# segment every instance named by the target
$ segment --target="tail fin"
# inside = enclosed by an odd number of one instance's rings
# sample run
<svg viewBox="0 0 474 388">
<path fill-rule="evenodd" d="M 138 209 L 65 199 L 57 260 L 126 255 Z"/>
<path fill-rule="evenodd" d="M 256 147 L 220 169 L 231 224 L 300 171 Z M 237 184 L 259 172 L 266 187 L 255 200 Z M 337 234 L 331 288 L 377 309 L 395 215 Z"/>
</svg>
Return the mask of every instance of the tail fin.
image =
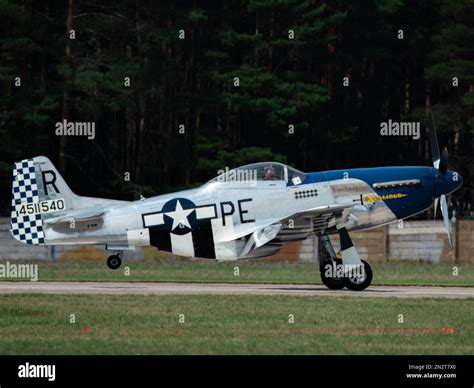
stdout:
<svg viewBox="0 0 474 388">
<path fill-rule="evenodd" d="M 49 213 L 56 213 L 73 208 L 74 199 L 76 197 L 49 159 L 43 156 L 27 159 L 14 163 L 13 170 L 11 225 L 11 232 L 16 240 L 29 244 L 41 245 L 45 243 L 45 236 L 43 226 L 43 218 L 48 217 Z"/>
<path fill-rule="evenodd" d="M 109 205 L 120 205 L 127 202 L 101 198 L 85 197 L 74 194 L 49 159 L 43 156 L 30 159 L 26 159 L 15 163 L 13 167 L 13 172 L 11 224 L 11 232 L 16 240 L 29 244 L 41 245 L 45 244 L 45 234 L 44 221 L 54 217 L 61 216 L 67 211 L 76 210 L 94 207 L 102 212 L 102 207 Z"/>
</svg>

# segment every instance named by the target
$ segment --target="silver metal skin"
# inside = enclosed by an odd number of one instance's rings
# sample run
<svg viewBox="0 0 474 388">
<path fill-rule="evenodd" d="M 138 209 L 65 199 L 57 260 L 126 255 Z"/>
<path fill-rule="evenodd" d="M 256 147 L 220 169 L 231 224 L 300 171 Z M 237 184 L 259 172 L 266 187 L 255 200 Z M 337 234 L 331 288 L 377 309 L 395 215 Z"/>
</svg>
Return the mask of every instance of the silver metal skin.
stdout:
<svg viewBox="0 0 474 388">
<path fill-rule="evenodd" d="M 45 245 L 82 244 L 105 244 L 111 250 L 132 250 L 136 247 L 153 245 L 153 231 L 157 226 L 161 241 L 164 233 L 170 234 L 169 252 L 185 256 L 195 256 L 196 239 L 204 236 L 193 236 L 194 228 L 199 229 L 200 217 L 204 215 L 211 233 L 213 249 L 207 257 L 223 260 L 266 256 L 279 250 L 278 246 L 264 246 L 269 243 L 303 238 L 312 233 L 334 232 L 337 224 L 342 224 L 349 230 L 370 228 L 398 220 L 383 200 L 361 205 L 359 197 L 377 193 L 366 182 L 356 179 L 343 179 L 303 184 L 304 174 L 283 164 L 270 162 L 251 165 L 227 172 L 198 188 L 131 202 L 77 196 L 72 192 L 49 160 L 43 156 L 31 159 L 35 168 L 38 190 L 38 202 L 63 199 L 67 206 L 64 210 L 41 214 Z M 232 176 L 237 172 L 250 172 L 247 176 L 240 177 Z M 194 215 L 195 221 L 192 228 L 187 218 Z M 265 177 L 268 169 L 276 175 Z M 293 181 L 288 177 L 289 171 L 292 176 L 296 176 Z M 13 204 L 17 211 L 19 205 Z"/>
<path fill-rule="evenodd" d="M 448 154 L 446 149 L 440 154 L 431 113 L 428 122 L 432 139 L 433 167 L 389 167 L 328 171 L 317 173 L 304 173 L 281 163 L 271 162 L 256 163 L 225 172 L 197 189 L 182 191 L 131 202 L 85 197 L 74 194 L 48 158 L 42 156 L 16 162 L 13 169 L 11 231 L 14 238 L 24 243 L 37 245 L 102 244 L 112 251 L 133 250 L 137 247 L 150 246 L 182 256 L 215 259 L 219 261 L 256 258 L 276 254 L 283 242 L 303 239 L 312 234 L 321 236 L 323 250 L 320 259 L 321 276 L 324 284 L 333 289 L 363 290 L 370 284 L 372 277 L 370 265 L 361 259 L 349 236 L 348 231 L 369 229 L 410 217 L 429 208 L 439 197 L 444 221 L 450 243 L 450 226 L 446 196 L 459 188 L 463 181 L 459 174 L 448 169 Z M 341 255 L 337 258 L 328 236 L 338 232 L 341 244 Z M 118 255 L 108 257 L 107 265 L 113 269 L 119 268 L 121 261 Z M 331 275 L 331 268 L 341 260 L 344 277 Z M 361 274 L 348 273 L 353 268 L 364 268 Z M 323 269 L 329 264 L 328 273 Z"/>
</svg>

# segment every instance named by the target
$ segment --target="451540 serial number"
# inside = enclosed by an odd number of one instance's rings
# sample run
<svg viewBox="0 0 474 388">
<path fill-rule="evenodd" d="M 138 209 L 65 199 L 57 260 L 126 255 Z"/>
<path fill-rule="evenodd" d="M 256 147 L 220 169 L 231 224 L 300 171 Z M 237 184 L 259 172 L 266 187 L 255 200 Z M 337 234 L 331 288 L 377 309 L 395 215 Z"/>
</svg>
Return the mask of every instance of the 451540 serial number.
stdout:
<svg viewBox="0 0 474 388">
<path fill-rule="evenodd" d="M 23 215 L 28 214 L 28 215 L 42 213 L 48 213 L 60 211 L 65 210 L 66 207 L 64 199 L 55 199 L 53 200 L 48 200 L 39 202 L 25 203 L 21 204 L 18 213 Z"/>
</svg>

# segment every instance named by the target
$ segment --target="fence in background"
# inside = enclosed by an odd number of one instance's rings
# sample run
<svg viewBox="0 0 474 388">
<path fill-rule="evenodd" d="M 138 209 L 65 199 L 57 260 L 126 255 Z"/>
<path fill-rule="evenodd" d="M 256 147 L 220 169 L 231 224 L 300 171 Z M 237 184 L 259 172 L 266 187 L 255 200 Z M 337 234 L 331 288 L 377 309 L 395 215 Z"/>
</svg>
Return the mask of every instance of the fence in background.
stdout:
<svg viewBox="0 0 474 388">
<path fill-rule="evenodd" d="M 474 220 L 459 220 L 451 223 L 452 242 L 454 246 L 450 246 L 442 221 L 405 221 L 401 224 L 394 224 L 362 232 L 350 232 L 353 242 L 362 258 L 371 261 L 410 260 L 425 260 L 435 263 L 445 262 L 466 263 L 474 264 Z M 299 260 L 311 262 L 318 262 L 318 239 L 315 237 L 299 242 L 285 244 L 279 254 L 274 257 L 275 260 Z M 331 239 L 336 250 L 340 247 L 337 235 L 332 235 Z"/>
<path fill-rule="evenodd" d="M 474 220 L 458 220 L 452 223 L 452 233 L 453 249 L 449 244 L 442 221 L 405 221 L 402 228 L 397 224 L 373 229 L 368 231 L 351 233 L 354 244 L 363 258 L 372 261 L 381 261 L 398 259 L 409 260 L 427 260 L 434 263 L 445 262 L 474 263 Z M 21 259 L 50 259 L 55 260 L 81 258 L 95 258 L 104 259 L 108 256 L 103 247 L 87 246 L 52 246 L 42 247 L 25 245 L 14 240 L 9 231 L 10 227 L 9 218 L 0 218 L 0 259 L 8 260 Z M 315 236 L 302 241 L 286 243 L 278 254 L 268 260 L 273 260 L 318 262 L 318 240 Z M 133 252 L 125 252 L 125 258 L 143 259 L 143 253 L 140 248 Z M 335 249 L 339 250 L 339 241 L 337 235 L 331 236 Z"/>
</svg>

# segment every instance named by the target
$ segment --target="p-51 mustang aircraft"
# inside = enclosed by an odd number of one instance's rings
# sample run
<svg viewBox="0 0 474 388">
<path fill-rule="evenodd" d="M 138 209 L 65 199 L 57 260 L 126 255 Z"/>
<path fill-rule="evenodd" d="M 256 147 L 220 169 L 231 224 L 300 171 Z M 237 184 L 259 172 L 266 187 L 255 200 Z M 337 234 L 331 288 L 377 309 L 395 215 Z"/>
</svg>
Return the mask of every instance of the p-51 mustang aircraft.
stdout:
<svg viewBox="0 0 474 388">
<path fill-rule="evenodd" d="M 393 167 L 365 168 L 306 173 L 280 163 L 268 162 L 251 164 L 228 171 L 198 188 L 131 202 L 78 196 L 74 194 L 49 160 L 44 155 L 15 163 L 13 173 L 13 193 L 11 223 L 11 232 L 16 239 L 27 244 L 42 245 L 77 244 L 105 244 L 107 249 L 115 252 L 107 260 L 107 265 L 114 270 L 121 266 L 120 252 L 142 246 L 151 246 L 178 255 L 214 259 L 221 261 L 264 257 L 276 254 L 284 242 L 303 239 L 315 233 L 321 241 L 320 267 L 322 282 L 331 289 L 363 290 L 370 285 L 372 278 L 371 266 L 361 259 L 352 243 L 348 231 L 369 229 L 404 219 L 427 209 L 440 198 L 441 208 L 449 239 L 449 222 L 446 195 L 458 189 L 462 184 L 461 175 L 447 169 L 448 154 L 446 149 L 440 154 L 432 117 L 430 113 L 428 120 L 431 136 L 431 146 L 434 167 Z M 339 233 L 341 245 L 341 256 L 336 255 L 328 235 Z"/>
</svg>

